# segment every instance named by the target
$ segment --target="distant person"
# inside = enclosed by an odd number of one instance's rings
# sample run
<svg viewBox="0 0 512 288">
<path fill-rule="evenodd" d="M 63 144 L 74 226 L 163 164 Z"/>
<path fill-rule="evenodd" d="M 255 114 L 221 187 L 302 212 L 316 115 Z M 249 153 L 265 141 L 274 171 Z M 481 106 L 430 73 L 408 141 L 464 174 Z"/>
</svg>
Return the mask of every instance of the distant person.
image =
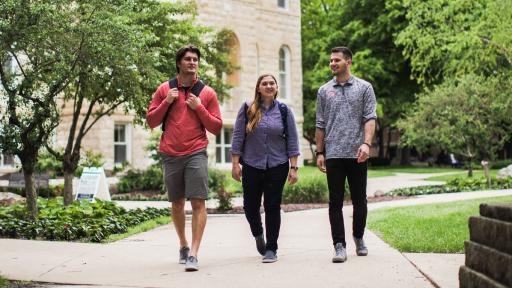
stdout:
<svg viewBox="0 0 512 288">
<path fill-rule="evenodd" d="M 346 261 L 347 257 L 343 212 L 342 212 L 346 180 L 347 178 L 353 206 L 353 234 L 357 256 L 366 256 L 368 251 L 363 238 L 367 215 L 367 200 L 366 196 L 367 178 L 367 162 L 375 129 L 376 109 L 376 98 L 371 84 L 351 74 L 350 69 L 352 62 L 352 53 L 347 47 L 336 47 L 331 50 L 330 65 L 334 78 L 325 84 L 318 90 L 317 99 L 316 124 L 317 165 L 320 171 L 326 172 L 329 192 L 329 217 L 334 250 L 333 262 L 337 263 Z"/>
<path fill-rule="evenodd" d="M 208 162 L 206 150 L 208 143 L 206 130 L 214 134 L 218 134 L 222 127 L 222 123 L 219 105 L 215 91 L 210 87 L 201 82 L 197 74 L 201 54 L 199 49 L 191 44 L 179 49 L 176 55 L 176 68 L 179 74 L 170 81 L 162 83 L 154 94 L 147 115 L 147 123 L 152 128 L 162 125 L 163 132 L 161 137 L 159 150 L 161 154 L 165 184 L 172 207 L 171 209 L 174 226 L 180 241 L 179 264 L 185 264 L 185 271 L 195 271 L 199 270 L 197 255 L 206 223 L 207 215 L 205 203 L 208 193 Z M 185 199 L 190 199 L 192 210 L 192 244 L 190 249 L 185 234 Z"/>
<path fill-rule="evenodd" d="M 256 242 L 258 252 L 263 256 L 262 263 L 271 263 L 277 261 L 278 240 L 281 221 L 280 207 L 282 200 L 283 188 L 287 178 L 290 185 L 296 183 L 298 179 L 297 172 L 297 160 L 299 153 L 298 135 L 294 117 L 292 111 L 283 103 L 277 101 L 278 87 L 275 77 L 268 74 L 259 77 L 256 84 L 254 100 L 250 104 L 244 103 L 239 110 L 234 127 L 231 152 L 232 158 L 232 177 L 238 181 L 242 181 L 244 206 L 245 214 Z M 261 219 L 260 210 L 262 195 L 264 200 L 266 243 Z"/>
<path fill-rule="evenodd" d="M 452 153 L 450 153 L 449 156 L 450 163 L 452 168 L 459 168 L 461 167 L 461 163 L 456 159 L 454 154 Z"/>
</svg>

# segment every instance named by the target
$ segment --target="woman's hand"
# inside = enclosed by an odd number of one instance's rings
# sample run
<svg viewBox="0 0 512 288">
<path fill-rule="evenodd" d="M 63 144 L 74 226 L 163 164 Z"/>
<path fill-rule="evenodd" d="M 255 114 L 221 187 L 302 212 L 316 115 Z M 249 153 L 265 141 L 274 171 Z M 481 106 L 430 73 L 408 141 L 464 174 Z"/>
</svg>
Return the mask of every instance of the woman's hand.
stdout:
<svg viewBox="0 0 512 288">
<path fill-rule="evenodd" d="M 232 178 L 235 180 L 239 182 L 241 182 L 241 176 L 242 170 L 239 163 L 233 163 L 232 168 Z"/>
<path fill-rule="evenodd" d="M 290 169 L 288 176 L 288 183 L 291 185 L 295 184 L 298 180 L 297 170 L 293 169 Z"/>
</svg>

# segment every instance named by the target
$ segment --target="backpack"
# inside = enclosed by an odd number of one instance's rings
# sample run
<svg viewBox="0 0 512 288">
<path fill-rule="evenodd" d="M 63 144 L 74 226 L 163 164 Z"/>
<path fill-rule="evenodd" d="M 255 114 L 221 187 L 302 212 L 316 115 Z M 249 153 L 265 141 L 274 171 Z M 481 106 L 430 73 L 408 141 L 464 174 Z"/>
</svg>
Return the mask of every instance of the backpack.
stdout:
<svg viewBox="0 0 512 288">
<path fill-rule="evenodd" d="M 203 89 L 206 85 L 200 80 L 197 80 L 190 90 L 190 93 L 194 94 L 198 98 Z M 178 87 L 178 82 L 177 77 L 173 78 L 168 81 L 169 85 L 169 88 L 172 89 Z M 161 127 L 162 131 L 165 131 L 165 125 L 172 103 L 168 108 L 163 118 Z"/>
<path fill-rule="evenodd" d="M 283 132 L 282 136 L 285 140 L 286 149 L 288 147 L 287 144 L 288 144 L 287 139 L 288 141 L 288 125 L 287 121 L 288 111 L 286 104 L 279 102 L 277 102 L 280 113 L 283 126 Z M 247 126 L 248 122 L 247 112 L 248 108 L 248 107 L 247 103 L 245 103 L 244 106 L 244 118 L 245 121 L 244 132 Z M 245 132 L 244 139 L 242 147 L 242 151 L 244 150 L 245 144 L 245 139 L 247 135 L 247 132 Z"/>
</svg>

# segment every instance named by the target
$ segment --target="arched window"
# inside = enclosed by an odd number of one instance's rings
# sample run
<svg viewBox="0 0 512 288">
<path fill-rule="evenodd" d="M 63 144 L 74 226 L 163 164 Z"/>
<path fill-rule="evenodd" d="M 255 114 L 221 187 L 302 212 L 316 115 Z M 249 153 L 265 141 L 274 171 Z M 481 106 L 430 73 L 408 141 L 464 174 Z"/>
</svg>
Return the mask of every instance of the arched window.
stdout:
<svg viewBox="0 0 512 288">
<path fill-rule="evenodd" d="M 290 74 L 291 70 L 290 49 L 286 46 L 282 46 L 279 51 L 279 83 L 280 97 L 284 99 L 290 99 L 291 95 L 291 76 Z"/>
<path fill-rule="evenodd" d="M 233 87 L 237 87 L 240 86 L 240 43 L 237 36 L 231 31 L 227 31 L 228 34 L 227 45 L 229 49 L 229 59 L 231 66 L 234 69 L 229 74 L 225 75 L 226 83 L 227 84 Z"/>
</svg>

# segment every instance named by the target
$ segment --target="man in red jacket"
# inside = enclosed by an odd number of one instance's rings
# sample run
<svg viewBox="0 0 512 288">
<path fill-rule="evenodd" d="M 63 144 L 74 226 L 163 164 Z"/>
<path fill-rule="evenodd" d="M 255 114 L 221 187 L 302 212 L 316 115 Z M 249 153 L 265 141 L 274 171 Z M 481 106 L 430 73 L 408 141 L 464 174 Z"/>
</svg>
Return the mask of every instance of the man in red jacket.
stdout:
<svg viewBox="0 0 512 288">
<path fill-rule="evenodd" d="M 179 74 L 170 81 L 160 84 L 153 96 L 147 114 L 147 123 L 152 128 L 162 125 L 163 132 L 161 137 L 159 149 L 162 159 L 164 177 L 169 199 L 172 204 L 171 212 L 175 228 L 180 241 L 180 253 L 179 264 L 185 264 L 185 271 L 198 271 L 197 255 L 207 218 L 205 200 L 208 194 L 208 163 L 206 149 L 208 142 L 206 130 L 214 134 L 218 134 L 222 127 L 222 123 L 219 105 L 215 91 L 210 87 L 203 84 L 199 79 L 197 74 L 200 57 L 200 50 L 191 44 L 179 49 L 176 55 L 176 67 Z M 189 248 L 185 233 L 185 198 L 190 199 L 193 212 L 192 219 L 192 244 Z"/>
</svg>

